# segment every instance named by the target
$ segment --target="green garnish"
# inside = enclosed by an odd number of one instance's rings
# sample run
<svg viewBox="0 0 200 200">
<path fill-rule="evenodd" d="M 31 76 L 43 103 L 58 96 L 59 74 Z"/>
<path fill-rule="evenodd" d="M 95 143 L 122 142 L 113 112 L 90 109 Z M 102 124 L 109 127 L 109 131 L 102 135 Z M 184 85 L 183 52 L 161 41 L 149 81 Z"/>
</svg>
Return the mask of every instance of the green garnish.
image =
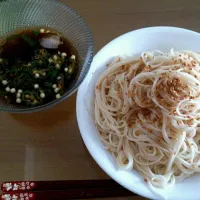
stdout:
<svg viewBox="0 0 200 200">
<path fill-rule="evenodd" d="M 47 49 L 41 46 L 40 43 L 41 36 L 39 31 L 32 30 L 30 31 L 23 31 L 19 34 L 15 34 L 7 38 L 5 43 L 1 46 L 0 57 L 0 97 L 2 98 L 9 103 L 26 107 L 32 107 L 42 105 L 50 102 L 56 99 L 61 98 L 69 87 L 71 82 L 74 78 L 75 73 L 77 64 L 75 60 L 70 58 L 71 56 L 67 48 L 67 52 L 61 52 L 61 49 Z M 67 42 L 65 47 L 68 48 Z M 45 36 L 45 33 L 41 34 Z"/>
<path fill-rule="evenodd" d="M 41 103 L 42 101 L 43 100 L 39 97 L 39 93 L 36 92 L 26 91 L 22 94 L 22 102 L 27 105 L 30 106 L 28 105 L 33 106 L 35 106 Z"/>
<path fill-rule="evenodd" d="M 45 87 L 50 88 L 52 88 L 53 84 L 49 82 L 46 82 L 44 83 Z"/>
<path fill-rule="evenodd" d="M 6 39 L 6 42 L 8 42 L 15 39 L 19 37 L 19 34 L 16 34 L 12 35 Z"/>
<path fill-rule="evenodd" d="M 21 38 L 25 40 L 30 46 L 35 46 L 36 44 L 36 42 L 26 35 L 24 34 L 25 35 L 21 35 Z"/>
<path fill-rule="evenodd" d="M 37 36 L 41 33 L 38 31 L 37 31 L 34 30 L 32 31 L 35 36 Z"/>
<path fill-rule="evenodd" d="M 59 70 L 55 69 L 53 69 L 50 73 L 49 71 L 48 77 L 50 81 L 51 81 L 55 80 L 59 72 Z"/>
</svg>

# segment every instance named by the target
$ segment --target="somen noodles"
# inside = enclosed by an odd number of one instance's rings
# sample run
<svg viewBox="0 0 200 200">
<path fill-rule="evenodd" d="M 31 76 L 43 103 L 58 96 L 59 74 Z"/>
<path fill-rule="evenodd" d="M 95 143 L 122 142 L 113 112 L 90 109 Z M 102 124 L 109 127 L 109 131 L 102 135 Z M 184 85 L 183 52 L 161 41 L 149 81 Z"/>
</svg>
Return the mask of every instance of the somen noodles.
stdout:
<svg viewBox="0 0 200 200">
<path fill-rule="evenodd" d="M 96 84 L 95 93 L 95 122 L 101 139 L 104 144 L 106 149 L 112 153 L 119 167 L 125 170 L 131 170 L 134 168 L 143 176 L 145 181 L 151 186 L 164 188 L 191 175 L 196 172 L 200 172 L 200 70 L 200 54 L 190 51 L 172 51 L 165 53 L 159 51 L 147 52 L 142 53 L 138 58 L 133 57 L 125 58 L 117 57 L 109 64 L 107 69 L 101 76 Z"/>
</svg>

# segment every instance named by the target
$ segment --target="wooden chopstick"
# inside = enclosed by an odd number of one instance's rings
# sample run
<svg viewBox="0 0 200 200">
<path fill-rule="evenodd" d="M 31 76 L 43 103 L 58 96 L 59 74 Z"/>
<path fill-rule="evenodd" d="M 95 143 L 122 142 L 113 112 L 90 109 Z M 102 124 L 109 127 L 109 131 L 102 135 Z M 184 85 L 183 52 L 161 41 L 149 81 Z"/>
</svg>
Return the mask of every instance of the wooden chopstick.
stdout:
<svg viewBox="0 0 200 200">
<path fill-rule="evenodd" d="M 95 188 L 116 188 L 123 187 L 119 185 L 119 184 L 112 180 L 69 180 L 65 181 L 18 181 L 12 182 L 14 181 L 8 182 L 6 182 L 2 183 L 1 188 L 2 191 L 5 192 L 12 192 L 31 191 L 38 191 L 43 190 L 41 191 L 50 190 L 56 190 L 75 189 Z"/>
<path fill-rule="evenodd" d="M 135 196 L 137 195 L 133 193 L 121 187 L 121 188 L 94 188 L 80 189 L 60 190 L 36 191 L 30 192 L 14 192 L 1 194 L 0 197 L 1 200 L 14 199 L 18 200 L 22 199 L 27 200 L 61 200 L 74 199 L 97 198 L 116 197 Z"/>
</svg>

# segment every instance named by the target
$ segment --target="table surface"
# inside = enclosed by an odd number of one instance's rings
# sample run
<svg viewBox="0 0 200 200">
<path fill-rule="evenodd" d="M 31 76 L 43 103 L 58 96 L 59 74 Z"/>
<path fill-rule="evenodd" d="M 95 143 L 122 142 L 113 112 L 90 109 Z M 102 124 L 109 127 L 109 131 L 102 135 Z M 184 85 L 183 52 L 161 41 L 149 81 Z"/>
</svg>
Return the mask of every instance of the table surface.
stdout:
<svg viewBox="0 0 200 200">
<path fill-rule="evenodd" d="M 14 114 L 0 113 L 0 181 L 13 180 L 56 180 L 79 179 L 105 179 L 109 177 L 101 170 L 89 154 L 82 141 L 79 131 L 76 119 L 76 94 L 63 103 L 47 111 L 31 114 Z M 92 31 L 95 43 L 95 50 L 96 52 L 112 39 L 126 32 L 143 27 L 162 25 L 183 27 L 197 31 L 200 31 L 199 21 L 200 1 L 196 0 L 187 1 L 185 0 L 170 0 L 166 1 L 156 0 L 100 0 L 61 0 L 65 3 L 77 11 L 85 19 Z M 119 200 L 126 199 L 131 199 L 138 200 L 144 198 L 138 197 L 130 198 L 119 198 Z"/>
</svg>

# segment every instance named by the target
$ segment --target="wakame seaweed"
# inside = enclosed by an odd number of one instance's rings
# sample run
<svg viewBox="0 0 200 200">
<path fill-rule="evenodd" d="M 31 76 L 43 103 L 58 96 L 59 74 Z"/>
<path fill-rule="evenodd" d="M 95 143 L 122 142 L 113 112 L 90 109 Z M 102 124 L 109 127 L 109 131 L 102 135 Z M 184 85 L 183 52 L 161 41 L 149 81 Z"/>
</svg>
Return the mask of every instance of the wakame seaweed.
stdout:
<svg viewBox="0 0 200 200">
<path fill-rule="evenodd" d="M 0 98 L 10 103 L 27 107 L 37 106 L 45 104 L 62 97 L 67 90 L 69 89 L 77 75 L 78 71 L 77 52 L 70 42 L 60 34 L 52 30 L 32 28 L 34 29 L 24 30 L 10 35 L 1 42 L 0 51 Z M 45 48 L 40 41 L 45 39 L 47 44 L 52 41 L 51 35 L 59 36 L 61 42 L 59 43 L 57 48 Z"/>
</svg>

